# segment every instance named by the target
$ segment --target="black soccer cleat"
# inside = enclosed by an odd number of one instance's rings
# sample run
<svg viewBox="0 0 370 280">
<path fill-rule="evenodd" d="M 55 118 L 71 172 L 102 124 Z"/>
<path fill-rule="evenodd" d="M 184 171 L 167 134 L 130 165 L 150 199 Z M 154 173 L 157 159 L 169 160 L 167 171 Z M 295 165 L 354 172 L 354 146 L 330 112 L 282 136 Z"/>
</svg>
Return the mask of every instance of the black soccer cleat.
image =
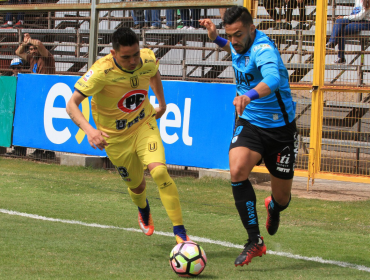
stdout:
<svg viewBox="0 0 370 280">
<path fill-rule="evenodd" d="M 273 213 L 273 210 L 271 206 L 271 200 L 272 200 L 271 196 L 270 196 L 265 199 L 265 206 L 267 210 L 267 214 L 266 227 L 267 230 L 270 235 L 274 235 L 277 231 L 279 227 L 280 217 L 280 213 L 275 211 Z"/>
<path fill-rule="evenodd" d="M 257 256 L 262 257 L 263 254 L 266 254 L 266 247 L 263 240 L 263 237 L 259 237 L 257 241 L 253 242 L 249 240 L 248 241 L 244 246 L 244 249 L 240 255 L 236 258 L 235 262 L 235 266 L 243 266 L 244 264 L 248 265 L 252 260 L 252 258 L 257 257 Z"/>
</svg>

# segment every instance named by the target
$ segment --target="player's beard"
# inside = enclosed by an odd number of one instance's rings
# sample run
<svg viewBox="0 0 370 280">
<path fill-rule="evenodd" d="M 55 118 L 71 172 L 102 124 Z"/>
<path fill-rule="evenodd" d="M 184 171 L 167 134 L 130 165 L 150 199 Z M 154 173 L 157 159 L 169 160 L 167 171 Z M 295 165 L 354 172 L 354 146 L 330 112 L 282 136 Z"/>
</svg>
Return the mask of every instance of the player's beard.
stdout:
<svg viewBox="0 0 370 280">
<path fill-rule="evenodd" d="M 243 54 L 247 52 L 252 45 L 253 44 L 253 40 L 252 37 L 249 36 L 247 39 L 247 40 L 244 46 L 245 46 L 242 51 L 238 51 L 234 50 L 239 54 Z M 240 46 L 242 45 L 233 45 L 234 49 L 236 48 L 234 47 Z"/>
<path fill-rule="evenodd" d="M 246 42 L 245 47 L 241 53 L 242 54 L 246 53 L 250 48 L 252 46 L 253 42 L 252 37 L 248 36 L 248 38 Z"/>
</svg>

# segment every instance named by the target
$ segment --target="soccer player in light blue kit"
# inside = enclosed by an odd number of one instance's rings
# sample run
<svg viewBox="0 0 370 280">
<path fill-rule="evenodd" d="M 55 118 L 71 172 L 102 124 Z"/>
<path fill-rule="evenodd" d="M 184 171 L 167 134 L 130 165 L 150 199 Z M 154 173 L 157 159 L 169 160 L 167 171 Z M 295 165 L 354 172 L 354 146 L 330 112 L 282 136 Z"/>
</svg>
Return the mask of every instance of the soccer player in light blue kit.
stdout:
<svg viewBox="0 0 370 280">
<path fill-rule="evenodd" d="M 260 233 L 256 208 L 256 195 L 248 177 L 254 166 L 259 165 L 263 159 L 271 177 L 271 196 L 265 199 L 265 205 L 267 209 L 267 218 L 266 227 L 269 234 L 273 235 L 278 231 L 280 216 L 280 212 L 288 207 L 291 197 L 291 190 L 294 173 L 294 162 L 298 150 L 297 133 L 295 121 L 295 105 L 292 99 L 289 83 L 289 76 L 274 42 L 262 32 L 256 29 L 251 15 L 247 9 L 238 5 L 227 10 L 224 17 L 224 25 L 228 40 L 217 36 L 216 28 L 210 19 L 200 20 L 200 24 L 207 28 L 209 38 L 226 51 L 232 55 L 232 65 L 235 73 L 237 93 L 233 103 L 239 116 L 229 150 L 229 159 L 231 178 L 231 182 L 235 204 L 242 222 L 248 234 L 248 240 L 243 251 L 235 260 L 235 266 L 242 266 L 251 262 L 252 258 L 266 253 L 266 247 Z"/>
</svg>

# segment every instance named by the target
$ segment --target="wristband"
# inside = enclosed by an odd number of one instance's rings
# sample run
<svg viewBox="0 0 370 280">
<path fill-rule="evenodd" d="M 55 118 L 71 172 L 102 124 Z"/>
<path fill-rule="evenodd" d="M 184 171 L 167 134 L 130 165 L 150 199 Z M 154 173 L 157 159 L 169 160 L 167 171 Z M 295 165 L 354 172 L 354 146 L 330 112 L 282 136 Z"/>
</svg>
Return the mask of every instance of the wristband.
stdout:
<svg viewBox="0 0 370 280">
<path fill-rule="evenodd" d="M 217 44 L 218 46 L 222 48 L 227 44 L 228 40 L 223 38 L 219 36 L 217 36 L 215 40 L 213 42 Z"/>
<path fill-rule="evenodd" d="M 259 98 L 259 94 L 258 93 L 255 89 L 252 89 L 247 92 L 243 94 L 247 96 L 249 97 L 251 101 Z"/>
</svg>

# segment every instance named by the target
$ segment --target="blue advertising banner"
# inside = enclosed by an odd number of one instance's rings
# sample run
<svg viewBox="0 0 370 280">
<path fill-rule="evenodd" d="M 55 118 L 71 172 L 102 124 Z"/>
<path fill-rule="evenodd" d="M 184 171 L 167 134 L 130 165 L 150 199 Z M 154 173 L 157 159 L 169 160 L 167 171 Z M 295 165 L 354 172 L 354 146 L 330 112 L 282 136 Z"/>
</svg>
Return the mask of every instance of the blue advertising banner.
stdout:
<svg viewBox="0 0 370 280">
<path fill-rule="evenodd" d="M 235 108 L 232 103 L 236 92 L 235 85 L 227 84 L 216 84 L 192 82 L 172 81 L 164 81 L 163 83 L 167 107 L 166 111 L 159 121 L 160 132 L 164 145 L 166 153 L 166 160 L 168 164 L 199 167 L 206 168 L 229 169 L 228 156 L 229 145 L 232 137 L 235 116 L 234 112 Z M 152 106 L 154 96 L 152 92 L 151 100 Z"/>
<path fill-rule="evenodd" d="M 29 74 L 19 74 L 17 86 L 16 110 L 14 122 L 13 145 L 65 152 L 78 153 L 90 155 L 106 156 L 105 151 L 95 150 L 91 147 L 84 132 L 77 127 L 70 119 L 66 111 L 66 104 L 73 94 L 75 82 L 80 78 L 77 76 L 41 75 Z M 89 101 L 86 99 L 80 108 L 82 108 L 84 116 L 88 119 L 90 124 L 96 127 L 93 120 L 90 108 Z"/>
<path fill-rule="evenodd" d="M 235 114 L 232 102 L 235 95 L 235 85 L 225 84 L 216 84 L 174 81 L 163 81 L 163 85 L 167 104 L 167 111 L 158 122 L 159 128 L 166 152 L 166 162 L 170 164 L 207 168 L 228 169 L 228 148 L 232 136 Z M 65 110 L 66 104 L 72 95 L 74 86 L 79 76 L 69 76 L 20 74 L 18 77 L 16 107 L 14 123 L 13 145 L 65 152 L 78 153 L 90 155 L 106 156 L 105 151 L 95 150 L 89 145 L 85 133 L 72 122 Z M 90 100 L 86 99 L 80 106 L 85 117 L 95 128 L 90 107 Z M 153 107 L 158 105 L 154 93 L 150 90 L 149 97 Z"/>
</svg>

